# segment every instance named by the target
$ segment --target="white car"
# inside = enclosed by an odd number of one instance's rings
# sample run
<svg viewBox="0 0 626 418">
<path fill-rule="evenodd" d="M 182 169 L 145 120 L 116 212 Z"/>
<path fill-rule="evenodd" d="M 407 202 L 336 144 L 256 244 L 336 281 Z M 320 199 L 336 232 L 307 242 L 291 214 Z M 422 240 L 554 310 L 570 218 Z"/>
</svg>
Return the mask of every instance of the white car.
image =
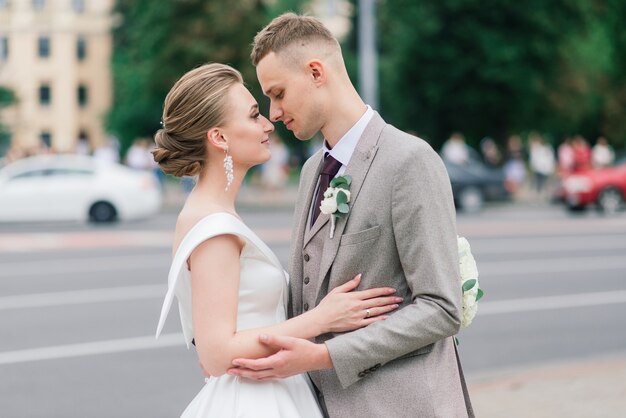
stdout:
<svg viewBox="0 0 626 418">
<path fill-rule="evenodd" d="M 27 221 L 50 221 L 65 220 L 103 222 L 136 219 L 150 216 L 160 209 L 162 201 L 162 192 L 153 173 L 133 170 L 122 165 L 100 161 L 91 157 L 72 155 L 42 155 L 19 160 L 0 169 L 0 222 Z"/>
</svg>

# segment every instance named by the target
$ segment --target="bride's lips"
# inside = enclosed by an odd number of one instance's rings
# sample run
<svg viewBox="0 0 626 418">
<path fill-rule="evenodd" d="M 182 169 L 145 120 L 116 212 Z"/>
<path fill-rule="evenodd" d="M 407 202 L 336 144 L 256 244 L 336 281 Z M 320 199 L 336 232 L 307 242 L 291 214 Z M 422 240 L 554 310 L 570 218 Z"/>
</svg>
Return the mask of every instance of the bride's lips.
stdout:
<svg viewBox="0 0 626 418">
<path fill-rule="evenodd" d="M 264 144 L 268 144 L 270 143 L 270 139 L 268 138 L 265 139 L 260 143 Z"/>
</svg>

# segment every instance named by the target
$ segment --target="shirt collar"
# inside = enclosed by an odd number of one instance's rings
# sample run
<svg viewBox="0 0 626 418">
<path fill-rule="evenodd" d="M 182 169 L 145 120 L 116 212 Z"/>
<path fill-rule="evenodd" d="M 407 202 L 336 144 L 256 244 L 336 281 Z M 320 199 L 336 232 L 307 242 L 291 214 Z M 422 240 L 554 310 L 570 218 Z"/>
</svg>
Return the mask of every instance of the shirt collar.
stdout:
<svg viewBox="0 0 626 418">
<path fill-rule="evenodd" d="M 342 163 L 343 166 L 347 166 L 358 143 L 367 125 L 373 116 L 374 112 L 372 108 L 368 105 L 365 113 L 361 117 L 338 142 L 333 148 L 329 150 L 324 140 L 323 146 L 324 156 L 327 152 L 336 160 Z"/>
</svg>

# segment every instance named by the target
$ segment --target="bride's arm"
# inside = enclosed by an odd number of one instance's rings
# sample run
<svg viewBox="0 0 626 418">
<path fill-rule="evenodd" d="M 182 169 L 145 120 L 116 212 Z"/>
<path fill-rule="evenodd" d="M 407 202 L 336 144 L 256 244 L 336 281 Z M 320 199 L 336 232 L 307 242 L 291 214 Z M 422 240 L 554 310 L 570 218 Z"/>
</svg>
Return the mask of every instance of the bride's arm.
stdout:
<svg viewBox="0 0 626 418">
<path fill-rule="evenodd" d="M 396 308 L 397 299 L 391 295 L 393 289 L 385 288 L 354 292 L 349 292 L 358 285 L 358 279 L 352 280 L 346 284 L 333 290 L 316 308 L 294 318 L 271 326 L 240 331 L 236 330 L 239 293 L 239 272 L 241 245 L 239 239 L 233 235 L 220 235 L 204 242 L 195 249 L 190 257 L 192 294 L 192 316 L 195 342 L 200 362 L 207 373 L 213 376 L 221 376 L 232 366 L 232 360 L 236 358 L 259 358 L 273 354 L 272 350 L 258 342 L 258 337 L 261 333 L 296 337 L 308 339 L 327 332 L 337 332 L 359 328 L 386 317 L 382 315 Z M 368 318 L 363 318 L 367 308 L 376 313 Z"/>
</svg>

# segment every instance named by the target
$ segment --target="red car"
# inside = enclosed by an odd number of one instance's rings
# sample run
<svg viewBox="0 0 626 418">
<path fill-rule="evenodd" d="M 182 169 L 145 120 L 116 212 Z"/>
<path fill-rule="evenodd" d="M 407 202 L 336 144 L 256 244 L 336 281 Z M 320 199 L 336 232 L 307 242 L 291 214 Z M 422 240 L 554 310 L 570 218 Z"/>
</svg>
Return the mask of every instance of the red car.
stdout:
<svg viewBox="0 0 626 418">
<path fill-rule="evenodd" d="M 568 176 L 564 179 L 562 184 L 565 202 L 570 210 L 582 210 L 589 206 L 594 204 L 601 210 L 606 213 L 614 213 L 623 208 L 626 196 L 626 158 L 621 158 L 615 166 L 598 169 L 592 169 L 585 171 L 573 173 Z"/>
</svg>

